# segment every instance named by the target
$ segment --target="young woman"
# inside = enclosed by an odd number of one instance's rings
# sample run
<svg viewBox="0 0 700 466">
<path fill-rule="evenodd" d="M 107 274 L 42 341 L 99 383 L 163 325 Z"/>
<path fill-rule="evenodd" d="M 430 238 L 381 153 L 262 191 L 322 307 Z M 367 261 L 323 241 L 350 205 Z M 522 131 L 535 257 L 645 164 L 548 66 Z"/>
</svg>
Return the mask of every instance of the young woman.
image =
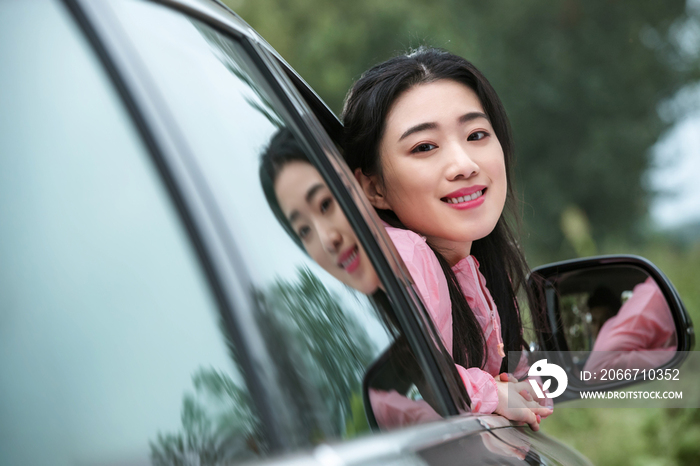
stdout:
<svg viewBox="0 0 700 466">
<path fill-rule="evenodd" d="M 527 371 L 521 320 L 516 299 L 517 291 L 524 284 L 528 268 L 508 221 L 517 219 L 510 173 L 513 147 L 507 116 L 498 96 L 483 75 L 467 60 L 440 50 L 422 48 L 410 54 L 393 58 L 368 70 L 348 93 L 343 112 L 345 157 L 368 198 L 386 224 L 387 230 L 408 268 L 418 290 L 446 345 L 450 349 L 471 400 L 471 411 L 483 413 L 495 412 L 512 420 L 528 422 L 536 431 L 540 420 L 552 410 L 533 400 L 534 393 L 528 382 L 517 382 Z M 507 376 L 508 352 L 518 355 L 519 363 L 514 375 Z"/>
</svg>

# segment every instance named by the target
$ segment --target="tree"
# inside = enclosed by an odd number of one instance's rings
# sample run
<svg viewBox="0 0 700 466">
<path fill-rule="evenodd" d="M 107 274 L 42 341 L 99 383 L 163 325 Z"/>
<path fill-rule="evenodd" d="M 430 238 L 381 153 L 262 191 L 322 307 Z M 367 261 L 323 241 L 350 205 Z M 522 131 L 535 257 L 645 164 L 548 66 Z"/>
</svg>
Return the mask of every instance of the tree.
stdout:
<svg viewBox="0 0 700 466">
<path fill-rule="evenodd" d="M 188 393 L 184 394 L 181 415 L 183 429 L 182 433 L 168 434 L 158 433 L 156 441 L 150 442 L 152 465 L 157 466 L 218 466 L 246 459 L 255 459 L 264 447 L 264 443 L 258 420 L 253 411 L 250 396 L 246 389 L 238 385 L 226 374 L 213 368 L 201 368 L 192 376 L 195 394 Z"/>
<path fill-rule="evenodd" d="M 285 2 L 278 0 L 229 0 L 228 4 L 264 36 L 337 113 L 352 82 L 370 66 L 412 46 L 424 44 L 443 47 L 474 62 L 489 78 L 504 102 L 514 128 L 517 161 L 516 178 L 524 201 L 525 243 L 544 260 L 575 254 L 560 229 L 563 212 L 577 208 L 590 223 L 593 240 L 599 242 L 610 238 L 639 239 L 653 193 L 643 180 L 650 165 L 650 150 L 679 115 L 660 116 L 658 107 L 698 78 L 698 53 L 683 47 L 682 35 L 699 25 L 698 13 L 686 9 L 685 0 L 657 1 L 563 0 L 479 2 L 475 0 L 405 1 L 391 0 L 380 2 L 361 0 L 350 3 L 327 0 Z"/>
<path fill-rule="evenodd" d="M 333 437 L 344 436 L 348 420 L 354 418 L 352 402 L 354 393 L 359 393 L 365 369 L 369 364 L 375 351 L 364 329 L 358 324 L 353 315 L 345 310 L 336 296 L 332 295 L 317 277 L 306 268 L 300 268 L 298 272 L 299 280 L 295 284 L 278 279 L 266 293 L 258 295 L 261 327 L 269 333 L 267 340 L 272 346 L 270 351 L 281 371 L 281 386 L 291 386 L 297 400 L 304 403 L 296 406 L 307 406 L 298 416 L 319 416 L 314 419 L 307 419 L 306 425 L 316 425 L 317 432 L 309 432 L 310 437 L 317 437 L 323 432 Z M 307 400 L 299 400 L 299 394 L 307 394 Z M 319 400 L 326 406 L 318 406 Z"/>
</svg>

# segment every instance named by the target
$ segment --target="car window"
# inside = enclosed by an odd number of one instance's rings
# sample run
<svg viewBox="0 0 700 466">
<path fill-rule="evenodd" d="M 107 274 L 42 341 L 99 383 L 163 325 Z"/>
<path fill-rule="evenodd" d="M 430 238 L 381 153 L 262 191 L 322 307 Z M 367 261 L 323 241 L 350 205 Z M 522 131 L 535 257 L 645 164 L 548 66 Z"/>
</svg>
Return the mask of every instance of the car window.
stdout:
<svg viewBox="0 0 700 466">
<path fill-rule="evenodd" d="M 202 22 L 158 5 L 132 0 L 110 2 L 112 8 L 159 93 L 158 98 L 166 103 L 177 131 L 196 163 L 241 251 L 258 305 L 258 318 L 277 364 L 277 384 L 286 392 L 298 423 L 294 433 L 298 444 L 306 445 L 368 433 L 372 423 L 388 428 L 439 418 L 415 359 L 399 329 L 393 324 L 390 308 L 380 289 L 364 275 L 355 281 L 352 274 L 359 269 L 370 273 L 357 239 L 310 155 L 310 147 L 242 44 Z M 285 158 L 287 153 L 297 161 L 266 165 L 265 156 Z M 326 227 L 342 231 L 339 237 L 323 245 Z M 303 184 L 303 195 L 288 203 Z M 375 412 L 365 412 L 368 405 L 377 406 Z"/>
<path fill-rule="evenodd" d="M 49 465 L 106 464 L 205 464 L 253 458 L 266 449 L 255 410 L 232 353 L 232 345 L 191 242 L 154 164 L 107 74 L 67 12 L 56 1 L 0 2 L 0 204 L 0 437 L 0 464 Z M 206 457 L 194 457 L 191 445 L 206 445 Z"/>
</svg>

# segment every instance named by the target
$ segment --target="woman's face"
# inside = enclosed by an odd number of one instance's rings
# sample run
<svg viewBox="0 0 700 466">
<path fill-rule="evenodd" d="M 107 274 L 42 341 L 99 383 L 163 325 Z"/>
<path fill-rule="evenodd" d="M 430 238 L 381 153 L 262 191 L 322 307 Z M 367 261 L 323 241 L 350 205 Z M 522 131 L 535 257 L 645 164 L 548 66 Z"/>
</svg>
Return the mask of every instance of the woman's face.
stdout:
<svg viewBox="0 0 700 466">
<path fill-rule="evenodd" d="M 379 287 L 379 280 L 372 265 L 340 207 L 319 173 L 311 164 L 300 161 L 292 161 L 283 167 L 274 184 L 275 193 L 282 211 L 301 240 L 308 254 L 323 268 L 340 281 L 366 294 L 372 294 Z"/>
<path fill-rule="evenodd" d="M 385 129 L 379 149 L 383 179 L 374 178 L 376 194 L 373 199 L 370 191 L 369 196 L 376 207 L 392 210 L 406 227 L 426 237 L 431 244 L 439 249 L 452 265 L 470 253 L 471 243 L 486 236 L 493 230 L 501 215 L 506 200 L 507 186 L 504 153 L 491 124 L 476 94 L 469 87 L 452 80 L 440 80 L 435 82 L 417 85 L 402 94 L 393 104 L 387 116 Z M 366 193 L 369 184 L 361 181 Z"/>
</svg>

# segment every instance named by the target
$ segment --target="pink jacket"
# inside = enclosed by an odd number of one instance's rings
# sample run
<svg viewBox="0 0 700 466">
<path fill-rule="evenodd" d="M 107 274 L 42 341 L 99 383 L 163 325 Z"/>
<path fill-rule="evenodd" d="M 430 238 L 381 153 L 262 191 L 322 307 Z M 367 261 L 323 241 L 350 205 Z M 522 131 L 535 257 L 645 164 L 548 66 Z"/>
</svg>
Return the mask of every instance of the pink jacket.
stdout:
<svg viewBox="0 0 700 466">
<path fill-rule="evenodd" d="M 478 368 L 465 368 L 456 364 L 472 402 L 472 412 L 487 414 L 494 412 L 498 404 L 498 397 L 496 383 L 494 377 L 498 375 L 504 354 L 501 332 L 500 317 L 483 275 L 478 270 L 479 264 L 475 257 L 468 256 L 455 265 L 452 269 L 455 273 L 467 301 L 482 329 L 488 352 L 488 358 L 483 370 Z M 429 313 L 447 349 L 451 355 L 453 342 L 451 301 L 449 295 L 447 281 L 435 255 L 427 244 L 425 238 L 412 231 L 385 226 L 387 231 L 407 267 Z M 519 379 L 525 375 L 529 369 L 525 352 L 523 352 L 514 375 Z"/>
</svg>

